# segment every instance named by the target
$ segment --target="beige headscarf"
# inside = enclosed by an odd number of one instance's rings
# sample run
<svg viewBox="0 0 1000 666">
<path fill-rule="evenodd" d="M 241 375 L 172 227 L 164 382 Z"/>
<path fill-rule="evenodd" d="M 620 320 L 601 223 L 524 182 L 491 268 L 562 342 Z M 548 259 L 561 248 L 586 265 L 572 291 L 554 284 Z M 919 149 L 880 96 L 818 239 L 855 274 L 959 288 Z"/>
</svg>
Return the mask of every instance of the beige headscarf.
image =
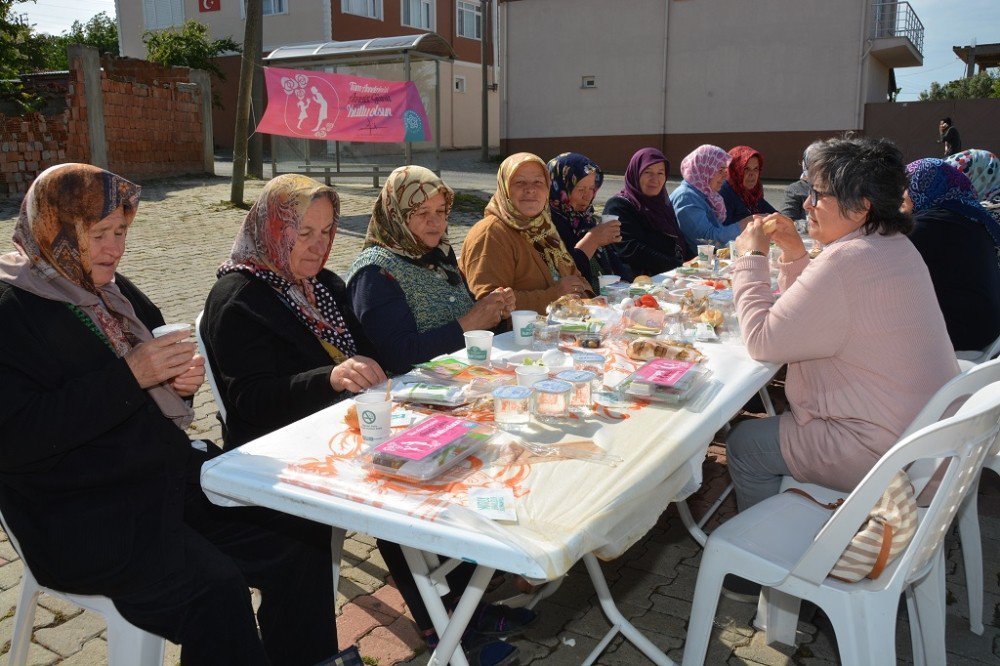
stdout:
<svg viewBox="0 0 1000 666">
<path fill-rule="evenodd" d="M 89 319 L 92 329 L 103 337 L 116 356 L 123 357 L 137 344 L 152 339 L 152 335 L 137 317 L 132 306 L 113 281 L 100 287 L 93 284 L 88 230 L 121 206 L 126 223 L 130 225 L 135 217 L 141 188 L 119 176 L 90 165 L 71 163 L 49 167 L 35 179 L 22 203 L 13 238 L 17 251 L 0 257 L 0 279 L 28 292 L 49 300 L 64 302 Z M 167 383 L 146 390 L 162 411 L 183 430 L 193 421 L 194 411 Z"/>
<path fill-rule="evenodd" d="M 551 220 L 547 198 L 550 185 L 550 178 L 546 163 L 539 156 L 524 152 L 511 155 L 502 162 L 498 171 L 498 188 L 485 209 L 486 215 L 496 217 L 505 224 L 521 233 L 529 243 L 543 258 L 555 278 L 575 273 L 575 264 L 568 252 Z M 542 194 L 545 204 L 541 212 L 537 216 L 529 218 L 518 211 L 510 197 L 510 183 L 517 171 L 523 166 L 531 162 L 538 163 L 546 179 L 546 185 Z"/>
</svg>

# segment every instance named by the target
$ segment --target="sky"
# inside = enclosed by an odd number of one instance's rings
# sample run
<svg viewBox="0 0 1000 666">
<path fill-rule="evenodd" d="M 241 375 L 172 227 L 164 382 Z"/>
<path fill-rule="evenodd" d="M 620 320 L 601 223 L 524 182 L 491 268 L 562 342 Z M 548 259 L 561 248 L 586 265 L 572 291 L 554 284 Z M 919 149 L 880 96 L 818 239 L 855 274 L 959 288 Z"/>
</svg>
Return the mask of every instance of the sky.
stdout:
<svg viewBox="0 0 1000 666">
<path fill-rule="evenodd" d="M 927 89 L 932 81 L 943 83 L 964 76 L 965 66 L 953 53 L 951 47 L 958 45 L 969 45 L 974 38 L 978 44 L 1000 43 L 1000 0 L 909 0 L 925 28 L 924 49 L 924 66 L 896 69 L 897 86 L 903 88 L 897 99 L 901 101 L 912 101 L 917 99 L 920 92 Z M 19 5 L 15 8 L 27 14 L 37 31 L 58 34 L 68 29 L 75 20 L 85 21 L 103 10 L 113 17 L 115 13 L 115 0 L 39 0 Z M 732 2 L 764 1 L 760 0 L 728 0 Z M 614 0 L 619 3 L 630 0 Z"/>
</svg>

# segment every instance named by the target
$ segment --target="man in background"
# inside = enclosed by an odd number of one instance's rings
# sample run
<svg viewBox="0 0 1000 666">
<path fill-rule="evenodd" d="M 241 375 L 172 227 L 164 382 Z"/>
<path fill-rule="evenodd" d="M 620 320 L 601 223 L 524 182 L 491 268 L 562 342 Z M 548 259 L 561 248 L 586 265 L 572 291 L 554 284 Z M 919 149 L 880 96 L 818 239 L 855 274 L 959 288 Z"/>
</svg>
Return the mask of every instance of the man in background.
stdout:
<svg viewBox="0 0 1000 666">
<path fill-rule="evenodd" d="M 939 137 L 938 142 L 944 144 L 944 155 L 946 156 L 961 152 L 961 140 L 958 130 L 953 126 L 951 117 L 944 117 L 939 123 Z"/>
</svg>

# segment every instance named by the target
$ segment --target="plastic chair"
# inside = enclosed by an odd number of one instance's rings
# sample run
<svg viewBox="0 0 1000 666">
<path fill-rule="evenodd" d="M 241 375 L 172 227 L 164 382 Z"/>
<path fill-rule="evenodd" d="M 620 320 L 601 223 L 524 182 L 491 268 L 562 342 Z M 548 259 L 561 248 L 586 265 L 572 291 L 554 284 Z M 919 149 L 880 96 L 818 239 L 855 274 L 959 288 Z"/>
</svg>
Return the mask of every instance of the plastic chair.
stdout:
<svg viewBox="0 0 1000 666">
<path fill-rule="evenodd" d="M 977 392 L 955 416 L 929 426 L 901 440 L 884 455 L 832 516 L 829 511 L 798 495 L 785 492 L 757 504 L 717 528 L 708 539 L 699 570 L 682 665 L 693 666 L 704 662 L 722 583 L 728 573 L 765 585 L 758 607 L 770 639 L 793 644 L 800 600 L 807 598 L 825 611 L 836 631 L 842 664 L 895 664 L 895 627 L 899 595 L 906 593 L 915 663 L 945 664 L 943 537 L 1000 431 L 1000 383 Z M 923 514 L 912 542 L 878 579 L 843 584 L 827 575 L 894 475 L 917 459 L 942 459 L 946 468 L 930 506 Z"/>
<path fill-rule="evenodd" d="M 0 513 L 0 523 L 23 564 L 22 587 L 15 613 L 14 624 L 10 645 L 8 665 L 13 666 L 22 666 L 26 664 L 30 646 L 38 596 L 42 593 L 67 601 L 84 609 L 98 613 L 104 617 L 107 624 L 108 666 L 162 666 L 166 641 L 161 637 L 137 628 L 121 616 L 110 599 L 106 597 L 63 593 L 40 585 L 34 577 L 14 535 Z"/>
<path fill-rule="evenodd" d="M 205 365 L 206 379 L 209 385 L 210 390 L 218 410 L 218 412 L 223 423 L 226 421 L 226 409 L 222 400 L 214 374 L 211 367 L 204 343 L 200 327 L 204 311 L 200 311 L 195 320 L 195 329 L 198 352 L 205 358 Z"/>
<path fill-rule="evenodd" d="M 1000 354 L 1000 335 L 989 346 L 982 350 L 960 351 L 956 352 L 957 358 L 961 360 L 969 360 L 977 364 L 986 362 L 995 358 Z"/>
</svg>

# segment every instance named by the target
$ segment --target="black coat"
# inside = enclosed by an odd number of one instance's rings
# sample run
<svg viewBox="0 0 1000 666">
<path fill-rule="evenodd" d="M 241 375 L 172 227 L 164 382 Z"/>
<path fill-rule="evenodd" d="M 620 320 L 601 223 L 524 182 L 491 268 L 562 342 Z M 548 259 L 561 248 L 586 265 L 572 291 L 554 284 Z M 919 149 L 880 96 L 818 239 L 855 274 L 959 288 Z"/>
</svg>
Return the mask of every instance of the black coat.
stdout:
<svg viewBox="0 0 1000 666">
<path fill-rule="evenodd" d="M 207 355 L 227 412 L 224 428 L 225 449 L 229 450 L 311 414 L 353 394 L 333 391 L 328 376 L 335 365 L 319 341 L 278 297 L 277 292 L 263 281 L 241 272 L 233 272 L 221 277 L 212 288 L 206 302 L 201 328 Z M 373 350 L 350 306 L 343 280 L 325 268 L 317 277 L 331 291 L 362 356 L 373 356 Z"/>
<path fill-rule="evenodd" d="M 928 268 L 952 344 L 956 351 L 980 350 L 992 343 L 1000 334 L 1000 270 L 992 239 L 983 224 L 943 209 L 933 208 L 913 215 L 915 226 L 909 237 L 921 255 Z"/>
<path fill-rule="evenodd" d="M 124 360 L 119 358 L 63 303 L 44 299 L 0 281 L 0 507 L 39 583 L 65 592 L 112 595 L 147 580 L 150 570 L 168 574 L 183 567 L 182 541 L 175 537 L 182 527 L 186 483 L 196 476 L 201 461 L 184 432 L 165 416 L 137 382 Z M 138 316 L 150 328 L 163 321 L 154 305 L 131 284 L 122 280 L 122 292 L 133 301 Z"/>
<path fill-rule="evenodd" d="M 622 241 L 615 245 L 621 260 L 627 264 L 634 276 L 643 275 L 652 276 L 676 268 L 683 263 L 686 244 L 683 239 L 678 244 L 678 239 L 652 228 L 643 218 L 640 212 L 624 197 L 614 196 L 606 202 L 603 213 L 618 215 L 620 220 Z"/>
</svg>

